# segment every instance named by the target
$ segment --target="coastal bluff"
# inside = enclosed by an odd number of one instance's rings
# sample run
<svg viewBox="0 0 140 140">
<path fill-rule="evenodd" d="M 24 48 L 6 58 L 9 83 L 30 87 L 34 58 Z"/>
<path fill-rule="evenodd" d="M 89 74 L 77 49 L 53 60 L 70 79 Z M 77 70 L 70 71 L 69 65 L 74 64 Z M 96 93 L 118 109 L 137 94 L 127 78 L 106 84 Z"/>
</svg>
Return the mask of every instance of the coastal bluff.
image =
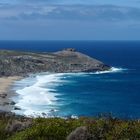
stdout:
<svg viewBox="0 0 140 140">
<path fill-rule="evenodd" d="M 91 72 L 109 70 L 110 68 L 111 67 L 107 65 L 100 61 L 90 57 L 86 55 L 76 51 L 76 50 L 72 48 L 68 48 L 61 51 L 49 53 L 44 52 L 44 53 L 23 52 L 19 51 L 4 50 L 0 50 L 0 76 L 26 76 L 26 75 L 31 73 L 48 72 L 64 73 L 73 72 Z"/>
</svg>

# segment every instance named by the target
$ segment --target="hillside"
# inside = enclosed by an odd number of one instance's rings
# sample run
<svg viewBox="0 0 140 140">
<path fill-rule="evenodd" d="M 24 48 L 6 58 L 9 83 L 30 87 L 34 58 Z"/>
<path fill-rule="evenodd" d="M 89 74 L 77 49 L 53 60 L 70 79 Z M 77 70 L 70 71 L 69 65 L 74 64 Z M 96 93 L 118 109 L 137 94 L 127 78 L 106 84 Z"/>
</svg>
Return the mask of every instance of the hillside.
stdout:
<svg viewBox="0 0 140 140">
<path fill-rule="evenodd" d="M 54 118 L 28 118 L 21 116 L 16 116 L 9 113 L 3 113 L 0 113 L 0 140 L 139 140 L 140 138 L 140 121 L 138 120 L 122 120 L 115 118 L 111 117 L 110 115 L 106 116 L 102 116 L 97 118 L 86 118 L 82 117 L 78 119 L 74 119 L 70 118 L 68 119 Z"/>
<path fill-rule="evenodd" d="M 98 71 L 102 71 L 110 69 L 110 67 L 106 65 L 102 62 L 88 56 L 79 52 L 77 52 L 73 49 L 66 49 L 61 51 L 52 53 L 38 53 L 24 52 L 12 51 L 4 50 L 0 50 L 0 76 L 12 76 L 16 75 L 23 76 L 30 73 L 47 72 L 55 72 L 59 73 L 70 72 L 85 72 Z"/>
</svg>

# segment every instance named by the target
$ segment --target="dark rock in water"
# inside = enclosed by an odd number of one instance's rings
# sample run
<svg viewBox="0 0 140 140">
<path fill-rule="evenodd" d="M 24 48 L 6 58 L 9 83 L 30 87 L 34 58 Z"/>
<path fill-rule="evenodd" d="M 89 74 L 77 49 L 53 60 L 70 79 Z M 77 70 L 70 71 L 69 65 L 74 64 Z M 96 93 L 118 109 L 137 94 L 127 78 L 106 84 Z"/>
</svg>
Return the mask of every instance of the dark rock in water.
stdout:
<svg viewBox="0 0 140 140">
<path fill-rule="evenodd" d="M 45 117 L 47 114 L 43 112 L 42 115 Z"/>
<path fill-rule="evenodd" d="M 22 110 L 18 107 L 15 107 L 14 110 Z"/>
<path fill-rule="evenodd" d="M 109 70 L 110 68 L 110 66 L 106 65 L 102 62 L 88 56 L 79 52 L 76 52 L 75 49 L 71 48 L 69 48 L 62 51 L 57 52 L 53 53 L 39 53 L 21 52 L 13 51 L 1 50 L 0 53 L 0 76 L 15 76 L 13 75 L 25 76 L 30 73 L 49 72 L 65 73 L 68 72 L 83 72 L 100 71 Z"/>
<path fill-rule="evenodd" d="M 15 105 L 16 104 L 13 100 L 12 102 L 11 100 L 10 105 Z"/>
<path fill-rule="evenodd" d="M 0 98 L 6 98 L 7 94 L 5 93 L 1 94 L 0 93 Z"/>
</svg>

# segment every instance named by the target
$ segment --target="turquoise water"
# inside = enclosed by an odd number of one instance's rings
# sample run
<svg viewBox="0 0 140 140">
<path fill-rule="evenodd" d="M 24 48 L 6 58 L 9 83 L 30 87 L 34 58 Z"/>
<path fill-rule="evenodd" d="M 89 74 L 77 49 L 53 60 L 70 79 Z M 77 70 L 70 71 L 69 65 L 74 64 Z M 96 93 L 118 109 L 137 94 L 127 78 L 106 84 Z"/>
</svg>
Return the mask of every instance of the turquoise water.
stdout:
<svg viewBox="0 0 140 140">
<path fill-rule="evenodd" d="M 46 116 L 59 116 L 63 117 L 74 116 L 96 116 L 101 113 L 111 113 L 115 116 L 123 118 L 140 118 L 140 42 L 136 41 L 129 42 L 125 41 L 117 41 L 119 42 L 111 41 L 90 41 L 86 42 L 74 41 L 58 41 L 41 42 L 23 41 L 19 41 L 17 42 L 0 42 L 0 48 L 8 49 L 32 51 L 38 52 L 51 51 L 56 51 L 68 47 L 73 47 L 80 51 L 98 59 L 112 66 L 112 70 L 104 73 L 81 73 L 75 74 L 67 73 L 69 74 L 61 73 L 63 74 L 45 73 L 32 75 L 28 78 L 22 80 L 14 84 L 14 90 L 17 92 L 18 96 L 12 98 L 16 101 L 16 105 L 20 107 L 23 110 L 15 112 L 20 114 L 29 115 L 42 115 L 46 114 Z"/>
</svg>

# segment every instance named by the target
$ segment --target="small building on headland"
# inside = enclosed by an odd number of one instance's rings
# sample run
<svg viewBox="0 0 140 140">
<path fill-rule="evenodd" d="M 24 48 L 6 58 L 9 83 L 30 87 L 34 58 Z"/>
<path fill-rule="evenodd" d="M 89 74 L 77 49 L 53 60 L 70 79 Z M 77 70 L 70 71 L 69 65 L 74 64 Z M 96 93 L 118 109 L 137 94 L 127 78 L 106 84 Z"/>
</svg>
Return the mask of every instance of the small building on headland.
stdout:
<svg viewBox="0 0 140 140">
<path fill-rule="evenodd" d="M 75 52 L 77 50 L 74 48 L 65 48 L 64 51 L 68 51 Z"/>
</svg>

